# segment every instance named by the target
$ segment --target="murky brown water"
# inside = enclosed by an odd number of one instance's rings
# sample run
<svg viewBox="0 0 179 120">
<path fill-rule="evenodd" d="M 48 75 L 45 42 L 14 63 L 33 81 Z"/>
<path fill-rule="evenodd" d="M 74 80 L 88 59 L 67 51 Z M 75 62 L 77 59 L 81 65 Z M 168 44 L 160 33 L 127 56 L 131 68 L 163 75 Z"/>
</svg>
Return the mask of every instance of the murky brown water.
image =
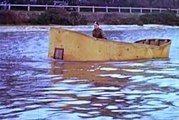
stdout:
<svg viewBox="0 0 179 120">
<path fill-rule="evenodd" d="M 48 49 L 48 31 L 49 27 L 22 27 L 5 27 L 1 26 L 0 29 L 0 85 L 0 119 L 17 120 L 81 120 L 85 119 L 94 120 L 109 120 L 116 119 L 135 120 L 139 119 L 148 120 L 179 120 L 179 33 L 179 27 L 157 26 L 146 26 L 142 27 L 130 26 L 104 26 L 108 38 L 115 40 L 119 39 L 132 42 L 135 40 L 146 38 L 168 38 L 172 40 L 172 44 L 170 54 L 170 59 L 152 60 L 145 61 L 107 62 L 64 62 L 56 60 L 47 59 Z M 67 27 L 65 28 L 79 30 L 87 34 L 91 34 L 92 26 L 78 27 Z"/>
</svg>

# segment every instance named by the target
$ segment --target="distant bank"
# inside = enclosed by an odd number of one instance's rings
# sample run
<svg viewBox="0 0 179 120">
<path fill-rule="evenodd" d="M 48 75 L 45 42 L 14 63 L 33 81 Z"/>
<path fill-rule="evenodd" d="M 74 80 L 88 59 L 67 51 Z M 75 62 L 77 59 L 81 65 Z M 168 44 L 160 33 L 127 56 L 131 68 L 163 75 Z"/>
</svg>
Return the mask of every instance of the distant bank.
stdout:
<svg viewBox="0 0 179 120">
<path fill-rule="evenodd" d="M 176 14 L 169 11 L 167 11 L 159 13 L 132 13 L 103 13 L 98 12 L 94 13 L 83 12 L 77 13 L 79 12 L 68 12 L 64 9 L 59 8 L 61 9 L 50 9 L 44 12 L 38 11 L 7 11 L 1 10 L 0 13 L 0 24 L 3 25 L 48 25 L 52 24 L 61 25 L 84 25 L 93 23 L 94 21 L 98 21 L 103 24 L 117 25 L 124 24 L 136 24 L 140 25 L 147 24 L 155 24 L 174 25 L 178 25 L 179 27 L 179 16 L 176 16 Z"/>
</svg>

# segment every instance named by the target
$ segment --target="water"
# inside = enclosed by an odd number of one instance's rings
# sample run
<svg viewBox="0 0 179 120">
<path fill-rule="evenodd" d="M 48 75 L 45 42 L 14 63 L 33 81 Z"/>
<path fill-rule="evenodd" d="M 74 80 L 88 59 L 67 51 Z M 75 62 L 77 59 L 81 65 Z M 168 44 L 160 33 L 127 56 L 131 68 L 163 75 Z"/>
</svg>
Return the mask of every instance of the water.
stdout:
<svg viewBox="0 0 179 120">
<path fill-rule="evenodd" d="M 115 119 L 136 120 L 140 119 L 145 120 L 179 120 L 179 61 L 178 57 L 179 53 L 179 27 L 163 26 L 157 25 L 133 26 L 106 26 L 102 26 L 109 39 L 133 42 L 136 40 L 148 38 L 167 38 L 172 40 L 172 43 L 170 53 L 170 59 L 148 60 L 113 62 L 61 62 L 57 60 L 52 60 L 47 57 L 48 51 L 49 37 L 48 33 L 50 26 L 10 26 L 0 26 L 0 81 L 0 119 L 9 120 L 85 120 L 111 120 Z M 92 26 L 54 26 L 57 27 L 62 27 L 68 29 L 78 30 L 87 34 L 91 34 Z"/>
</svg>

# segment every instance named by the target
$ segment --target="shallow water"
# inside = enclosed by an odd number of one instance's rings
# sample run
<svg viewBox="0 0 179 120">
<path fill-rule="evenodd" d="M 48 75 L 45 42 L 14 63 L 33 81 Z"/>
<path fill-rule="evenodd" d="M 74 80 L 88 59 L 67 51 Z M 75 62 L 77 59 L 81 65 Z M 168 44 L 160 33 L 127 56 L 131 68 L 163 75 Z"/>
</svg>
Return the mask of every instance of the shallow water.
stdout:
<svg viewBox="0 0 179 120">
<path fill-rule="evenodd" d="M 137 40 L 148 38 L 167 38 L 172 40 L 172 43 L 170 51 L 170 59 L 129 61 L 117 62 L 63 62 L 56 60 L 49 59 L 47 56 L 48 52 L 49 37 L 48 33 L 50 26 L 16 26 L 12 27 L 4 26 L 0 26 L 0 99 L 0 119 L 21 120 L 42 120 L 46 119 L 53 120 L 81 120 L 85 119 L 96 120 L 109 120 L 116 119 L 135 120 L 139 119 L 148 120 L 154 119 L 161 120 L 179 120 L 179 64 L 179 27 L 163 26 L 158 25 L 132 26 L 106 26 L 102 26 L 109 39 L 133 42 Z M 92 26 L 56 26 L 80 31 L 86 34 L 91 34 Z"/>
</svg>

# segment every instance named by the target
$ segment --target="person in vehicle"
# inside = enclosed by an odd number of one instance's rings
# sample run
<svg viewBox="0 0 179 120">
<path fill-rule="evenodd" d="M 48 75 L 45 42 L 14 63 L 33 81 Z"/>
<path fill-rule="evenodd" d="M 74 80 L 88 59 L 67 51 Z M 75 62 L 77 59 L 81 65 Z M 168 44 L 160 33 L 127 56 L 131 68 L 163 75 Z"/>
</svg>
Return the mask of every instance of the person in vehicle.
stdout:
<svg viewBox="0 0 179 120">
<path fill-rule="evenodd" d="M 100 27 L 98 22 L 95 22 L 94 24 L 94 28 L 92 33 L 93 37 L 104 39 L 106 39 L 105 35 L 103 31 Z"/>
</svg>

